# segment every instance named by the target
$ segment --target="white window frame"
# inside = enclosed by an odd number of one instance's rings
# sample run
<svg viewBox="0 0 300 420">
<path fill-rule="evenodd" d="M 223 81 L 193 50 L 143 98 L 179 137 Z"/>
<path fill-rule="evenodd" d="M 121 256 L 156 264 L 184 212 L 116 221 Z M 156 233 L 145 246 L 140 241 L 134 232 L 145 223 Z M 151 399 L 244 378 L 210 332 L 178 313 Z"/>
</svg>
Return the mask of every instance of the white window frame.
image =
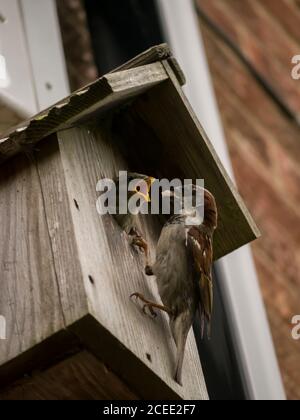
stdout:
<svg viewBox="0 0 300 420">
<path fill-rule="evenodd" d="M 65 97 L 69 95 L 70 91 L 63 48 L 62 44 L 60 28 L 58 19 L 55 0 L 19 0 L 21 10 L 22 14 L 28 53 L 31 65 L 32 75 L 36 97 L 37 107 L 39 111 L 47 108 Z"/>
<path fill-rule="evenodd" d="M 0 21 L 0 54 L 4 57 L 6 69 L 10 82 L 5 86 L 0 87 L 0 101 L 25 119 L 50 106 L 70 93 L 56 7 L 55 0 L 0 0 L 0 11 L 2 19 Z"/>
<path fill-rule="evenodd" d="M 0 87 L 0 100 L 8 107 L 13 109 L 16 113 L 25 118 L 37 112 L 36 102 L 31 67 L 27 47 L 26 39 L 24 35 L 24 29 L 21 10 L 18 0 L 0 0 L 0 11 L 1 15 L 0 32 L 0 53 L 4 59 L 5 71 L 7 75 L 7 82 Z"/>
</svg>

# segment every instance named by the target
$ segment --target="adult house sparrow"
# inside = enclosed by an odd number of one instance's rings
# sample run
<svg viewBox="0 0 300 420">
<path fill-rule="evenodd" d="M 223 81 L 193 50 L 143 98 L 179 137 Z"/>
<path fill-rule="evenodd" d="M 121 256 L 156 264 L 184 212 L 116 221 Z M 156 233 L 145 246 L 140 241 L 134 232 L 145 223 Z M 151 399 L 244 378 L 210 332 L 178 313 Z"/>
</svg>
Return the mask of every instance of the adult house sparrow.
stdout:
<svg viewBox="0 0 300 420">
<path fill-rule="evenodd" d="M 197 311 L 199 309 L 202 323 L 202 338 L 204 333 L 205 321 L 207 322 L 208 334 L 210 334 L 210 326 L 213 303 L 212 267 L 213 259 L 213 235 L 217 225 L 217 208 L 214 196 L 208 191 L 204 189 L 204 220 L 198 225 L 189 225 L 190 209 L 183 209 L 181 214 L 173 215 L 164 226 L 159 239 L 156 252 L 156 261 L 152 267 L 146 267 L 146 275 L 155 275 L 157 279 L 158 289 L 163 305 L 150 302 L 141 295 L 137 293 L 133 295 L 144 303 L 143 310 L 149 309 L 152 315 L 156 316 L 155 308 L 168 313 L 171 332 L 177 347 L 175 381 L 182 385 L 182 369 L 186 342 L 189 331 L 193 323 Z M 176 192 L 167 192 L 172 199 L 176 199 Z M 193 185 L 192 190 L 194 196 L 200 188 Z"/>
<path fill-rule="evenodd" d="M 138 215 L 130 212 L 127 206 L 130 199 L 136 194 L 140 199 L 142 203 L 150 203 L 150 194 L 151 186 L 155 180 L 155 178 L 149 176 L 136 173 L 127 173 L 127 185 L 124 186 L 127 188 L 127 202 L 125 204 L 127 208 L 126 214 L 120 214 L 120 180 L 119 176 L 116 180 L 117 205 L 116 214 L 113 216 L 123 231 L 129 236 L 131 244 L 144 252 L 146 259 L 146 264 L 148 264 L 148 246 L 147 242 L 139 231 L 138 224 Z M 129 184 L 130 186 L 132 191 L 128 191 Z"/>
</svg>

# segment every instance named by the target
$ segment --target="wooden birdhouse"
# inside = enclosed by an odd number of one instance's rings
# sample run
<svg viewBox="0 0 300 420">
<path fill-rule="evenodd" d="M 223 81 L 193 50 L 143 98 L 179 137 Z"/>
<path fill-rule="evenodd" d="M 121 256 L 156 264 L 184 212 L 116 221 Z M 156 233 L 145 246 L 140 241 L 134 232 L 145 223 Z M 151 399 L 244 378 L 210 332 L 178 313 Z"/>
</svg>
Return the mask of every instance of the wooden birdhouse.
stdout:
<svg viewBox="0 0 300 420">
<path fill-rule="evenodd" d="M 120 170 L 130 170 L 162 178 L 204 178 L 206 187 L 215 195 L 219 210 L 219 226 L 215 236 L 215 258 L 219 259 L 256 238 L 259 233 L 241 198 L 230 180 L 182 91 L 184 76 L 166 45 L 153 48 L 14 129 L 0 138 L 0 243 L 1 290 L 0 299 L 0 314 L 6 325 L 5 339 L 0 339 L 0 398 L 22 398 L 175 399 L 208 399 L 206 387 L 193 333 L 189 337 L 184 363 L 183 388 L 173 381 L 175 346 L 170 334 L 167 317 L 163 313 L 155 320 L 143 315 L 139 307 L 129 299 L 131 293 L 139 291 L 158 301 L 155 280 L 147 278 L 143 271 L 143 257 L 134 251 L 111 216 L 102 217 L 96 212 L 97 182 L 104 177 L 113 179 Z M 142 225 L 151 247 L 153 257 L 160 227 L 155 218 L 144 216 Z"/>
</svg>

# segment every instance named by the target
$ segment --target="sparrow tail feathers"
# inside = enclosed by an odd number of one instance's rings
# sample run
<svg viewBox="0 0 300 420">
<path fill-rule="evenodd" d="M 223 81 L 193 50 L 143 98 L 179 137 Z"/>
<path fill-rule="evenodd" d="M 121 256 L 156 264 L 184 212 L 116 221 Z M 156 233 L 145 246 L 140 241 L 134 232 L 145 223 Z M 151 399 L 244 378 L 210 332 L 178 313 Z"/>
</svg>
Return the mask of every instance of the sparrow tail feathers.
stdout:
<svg viewBox="0 0 300 420">
<path fill-rule="evenodd" d="M 211 319 L 213 307 L 213 286 L 212 281 L 210 277 L 202 274 L 200 283 L 201 305 L 200 313 L 201 315 L 201 331 L 202 339 L 204 336 L 204 332 L 205 320 L 207 323 L 207 335 L 209 340 L 211 337 Z"/>
<path fill-rule="evenodd" d="M 177 383 L 182 386 L 182 370 L 185 350 L 188 333 L 190 329 L 191 325 L 190 318 L 187 313 L 183 313 L 175 318 L 171 319 L 170 324 L 171 329 L 177 348 L 176 363 L 175 376 L 174 378 Z"/>
</svg>

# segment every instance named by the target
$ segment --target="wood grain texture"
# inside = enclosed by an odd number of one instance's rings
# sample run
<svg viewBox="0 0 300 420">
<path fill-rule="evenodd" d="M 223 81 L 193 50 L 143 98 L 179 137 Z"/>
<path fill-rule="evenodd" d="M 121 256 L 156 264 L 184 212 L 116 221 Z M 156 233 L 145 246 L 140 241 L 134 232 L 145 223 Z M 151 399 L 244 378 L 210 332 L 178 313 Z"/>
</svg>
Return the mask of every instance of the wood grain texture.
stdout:
<svg viewBox="0 0 300 420">
<path fill-rule="evenodd" d="M 143 259 L 134 252 L 129 245 L 127 238 L 123 235 L 111 216 L 100 217 L 96 210 L 96 183 L 103 177 L 114 178 L 120 169 L 126 170 L 127 166 L 116 143 L 112 141 L 110 122 L 105 120 L 96 130 L 90 131 L 84 128 L 66 130 L 58 134 L 69 199 L 76 197 L 80 208 L 80 213 L 70 202 L 74 227 L 90 315 L 106 330 L 122 344 L 128 353 L 134 354 L 137 362 L 141 363 L 156 374 L 176 395 L 189 399 L 207 399 L 207 394 L 194 337 L 190 333 L 185 362 L 184 388 L 179 387 L 172 379 L 175 360 L 175 346 L 171 337 L 166 316 L 162 314 L 154 321 L 143 315 L 140 310 L 128 297 L 137 290 L 158 301 L 158 295 L 155 283 L 143 275 Z M 158 234 L 155 223 L 143 221 L 152 251 Z M 85 335 L 88 328 L 77 325 L 74 331 L 87 340 L 92 340 L 91 334 Z M 136 375 L 132 379 L 137 387 L 140 380 L 133 364 L 130 368 Z M 122 369 L 128 369 L 126 361 Z"/>
<path fill-rule="evenodd" d="M 86 400 L 136 400 L 140 398 L 129 389 L 127 385 L 123 382 L 100 361 L 87 351 L 82 351 L 42 371 L 36 371 L 29 377 L 17 382 L 7 389 L 0 392 L 0 400 Z"/>
<path fill-rule="evenodd" d="M 171 50 L 168 44 L 164 43 L 150 48 L 139 55 L 111 72 L 112 73 L 119 71 L 128 69 L 142 66 L 156 62 L 163 61 L 168 61 L 181 86 L 185 85 L 186 79 L 184 74 L 177 60 L 173 55 Z"/>
<path fill-rule="evenodd" d="M 59 297 L 66 325 L 70 325 L 86 315 L 88 311 L 88 306 L 85 297 L 85 291 L 82 280 L 82 274 L 77 245 L 75 238 L 71 214 L 71 206 L 75 212 L 80 212 L 80 207 L 81 203 L 77 201 L 75 196 L 68 198 L 65 176 L 68 177 L 68 173 L 64 173 L 57 137 L 54 134 L 41 145 L 40 151 L 36 154 L 37 168 L 42 189 L 45 208 L 45 217 L 50 239 L 54 265 L 58 283 L 59 291 Z"/>
<path fill-rule="evenodd" d="M 6 317 L 7 323 L 7 340 L 0 340 L 0 366 L 26 351 L 63 328 L 65 324 L 59 297 L 56 273 L 54 269 L 51 246 L 45 214 L 45 206 L 38 173 L 35 164 L 30 162 L 26 157 L 20 155 L 0 168 L 0 212 L 1 216 L 0 239 L 2 245 L 0 249 L 1 279 L 0 313 Z"/>
<path fill-rule="evenodd" d="M 117 72 L 134 68 L 165 60 L 172 57 L 172 53 L 168 45 L 166 43 L 152 47 L 125 63 L 120 66 L 112 71 L 111 73 Z"/>
</svg>

